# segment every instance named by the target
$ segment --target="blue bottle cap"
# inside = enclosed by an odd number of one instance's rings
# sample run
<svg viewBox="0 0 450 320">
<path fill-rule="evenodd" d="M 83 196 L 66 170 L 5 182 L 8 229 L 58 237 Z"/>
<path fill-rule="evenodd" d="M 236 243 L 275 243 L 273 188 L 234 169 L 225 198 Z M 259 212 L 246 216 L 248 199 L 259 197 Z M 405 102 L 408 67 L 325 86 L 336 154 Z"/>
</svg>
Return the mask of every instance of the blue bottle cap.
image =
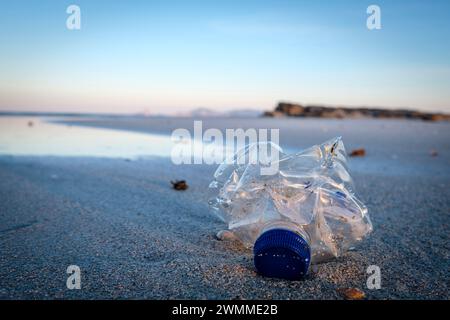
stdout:
<svg viewBox="0 0 450 320">
<path fill-rule="evenodd" d="M 284 229 L 271 229 L 261 234 L 254 244 L 254 263 L 257 270 L 263 276 L 287 279 L 292 280 L 300 280 L 306 276 L 310 262 L 310 248 L 306 240 L 298 234 L 292 231 Z"/>
</svg>

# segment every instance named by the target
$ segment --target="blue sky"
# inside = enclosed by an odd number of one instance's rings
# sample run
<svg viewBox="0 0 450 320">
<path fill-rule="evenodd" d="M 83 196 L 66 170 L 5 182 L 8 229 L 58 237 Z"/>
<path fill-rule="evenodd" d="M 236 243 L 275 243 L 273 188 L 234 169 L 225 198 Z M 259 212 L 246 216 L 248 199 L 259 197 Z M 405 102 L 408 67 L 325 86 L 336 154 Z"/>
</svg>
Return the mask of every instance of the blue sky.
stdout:
<svg viewBox="0 0 450 320">
<path fill-rule="evenodd" d="M 0 110 L 35 111 L 60 111 L 130 113 L 146 111 L 153 113 L 176 113 L 199 107 L 221 110 L 247 108 L 264 110 L 272 109 L 279 100 L 319 104 L 358 106 L 403 107 L 434 111 L 450 111 L 450 1 L 366 1 L 362 0 L 322 1 L 217 1 L 112 1 L 82 0 L 26 1 L 0 1 Z M 367 8 L 372 3 L 381 7 L 382 29 L 370 31 L 366 28 Z M 81 7 L 81 30 L 71 31 L 66 28 L 67 8 L 71 3 Z"/>
</svg>

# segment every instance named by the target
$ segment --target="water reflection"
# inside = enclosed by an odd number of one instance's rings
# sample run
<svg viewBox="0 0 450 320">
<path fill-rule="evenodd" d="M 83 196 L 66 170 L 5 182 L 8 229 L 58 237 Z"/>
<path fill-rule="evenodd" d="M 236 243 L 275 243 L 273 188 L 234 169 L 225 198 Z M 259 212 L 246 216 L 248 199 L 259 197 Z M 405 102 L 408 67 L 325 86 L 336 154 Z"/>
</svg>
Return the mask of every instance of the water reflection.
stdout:
<svg viewBox="0 0 450 320">
<path fill-rule="evenodd" d="M 119 131 L 108 129 L 87 128 L 48 122 L 45 118 L 33 117 L 0 117 L 0 154 L 5 155 L 32 156 L 53 156 L 86 157 L 129 158 L 133 159 L 148 156 L 158 156 L 169 157 L 173 144 L 169 136 Z"/>
</svg>

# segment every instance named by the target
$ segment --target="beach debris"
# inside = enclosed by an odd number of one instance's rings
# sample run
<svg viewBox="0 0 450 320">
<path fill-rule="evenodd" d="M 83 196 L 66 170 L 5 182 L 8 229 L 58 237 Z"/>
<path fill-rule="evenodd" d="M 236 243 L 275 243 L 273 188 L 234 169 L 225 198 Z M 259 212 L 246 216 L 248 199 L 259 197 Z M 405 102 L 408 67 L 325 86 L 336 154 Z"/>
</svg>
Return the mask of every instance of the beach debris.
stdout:
<svg viewBox="0 0 450 320">
<path fill-rule="evenodd" d="M 430 156 L 433 157 L 439 156 L 438 155 L 438 154 L 437 150 L 433 149 L 430 151 Z"/>
<path fill-rule="evenodd" d="M 232 232 L 228 230 L 220 230 L 216 235 L 217 240 L 224 241 L 231 241 L 236 240 L 236 237 L 233 232 Z"/>
<path fill-rule="evenodd" d="M 28 121 L 27 125 L 29 126 L 27 127 L 33 127 L 34 123 L 33 121 Z"/>
<path fill-rule="evenodd" d="M 357 288 L 340 288 L 336 290 L 347 300 L 360 300 L 365 299 L 365 293 L 361 290 Z"/>
<path fill-rule="evenodd" d="M 285 154 L 276 144 L 268 143 L 251 144 L 220 165 L 214 174 L 214 179 L 209 185 L 211 197 L 208 202 L 214 214 L 228 224 L 226 229 L 232 232 L 244 247 L 253 248 L 253 260 L 256 271 L 262 276 L 295 280 L 300 280 L 306 278 L 310 266 L 343 256 L 348 247 L 353 247 L 372 231 L 372 225 L 368 215 L 368 210 L 355 194 L 346 165 L 347 160 L 345 148 L 341 138 L 337 137 L 318 145 L 316 145 L 295 154 Z M 271 148 L 270 156 L 266 155 L 265 163 L 277 163 L 276 174 L 266 174 L 262 169 L 262 164 L 256 165 L 246 160 L 252 158 L 262 148 Z"/>
<path fill-rule="evenodd" d="M 364 148 L 358 148 L 360 149 L 356 149 L 352 150 L 352 152 L 348 155 L 351 157 L 362 157 L 366 155 L 366 152 Z"/>
<path fill-rule="evenodd" d="M 185 190 L 189 187 L 188 186 L 185 180 L 177 180 L 173 181 L 170 181 L 174 189 L 180 191 Z"/>
</svg>

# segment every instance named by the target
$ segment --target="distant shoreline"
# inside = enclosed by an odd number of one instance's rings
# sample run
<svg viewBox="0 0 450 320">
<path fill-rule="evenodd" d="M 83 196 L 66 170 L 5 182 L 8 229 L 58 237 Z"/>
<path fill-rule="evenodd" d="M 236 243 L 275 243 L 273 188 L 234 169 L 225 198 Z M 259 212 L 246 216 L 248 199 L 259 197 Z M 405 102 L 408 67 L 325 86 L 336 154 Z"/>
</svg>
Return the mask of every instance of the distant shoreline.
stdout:
<svg viewBox="0 0 450 320">
<path fill-rule="evenodd" d="M 266 111 L 264 114 L 265 117 L 298 117 L 321 118 L 332 118 L 336 119 L 355 118 L 404 119 L 415 119 L 429 121 L 450 121 L 450 115 L 442 113 L 433 113 L 402 109 L 398 109 L 364 108 L 333 107 L 317 106 L 305 106 L 296 103 L 280 102 L 274 110 L 275 111 Z"/>
<path fill-rule="evenodd" d="M 112 113 L 58 112 L 18 111 L 0 111 L 0 116 L 37 117 L 90 118 L 129 119 L 159 118 L 168 119 L 184 118 L 197 119 L 225 118 L 259 118 L 263 117 L 270 118 L 281 118 L 285 117 L 296 118 L 327 119 L 398 119 L 413 120 L 436 121 L 450 121 L 450 114 L 418 111 L 414 110 L 402 109 L 363 108 L 319 106 L 304 106 L 298 103 L 284 102 L 280 102 L 273 111 L 258 112 L 238 109 L 222 113 L 207 108 L 195 109 L 186 114 L 180 115 L 151 114 L 133 113 L 128 114 Z"/>
</svg>

